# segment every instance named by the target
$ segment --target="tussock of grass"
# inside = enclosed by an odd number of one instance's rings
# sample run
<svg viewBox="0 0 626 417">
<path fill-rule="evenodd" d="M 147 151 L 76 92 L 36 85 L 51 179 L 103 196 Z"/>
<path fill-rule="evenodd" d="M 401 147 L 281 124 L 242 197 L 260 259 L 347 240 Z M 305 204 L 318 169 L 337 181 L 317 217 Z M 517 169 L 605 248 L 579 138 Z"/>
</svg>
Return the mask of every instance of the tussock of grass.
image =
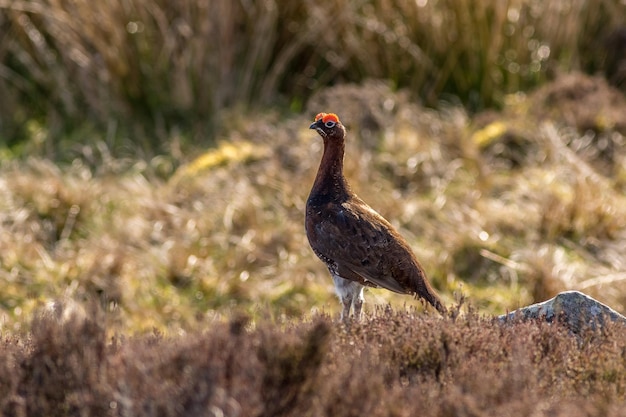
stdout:
<svg viewBox="0 0 626 417">
<path fill-rule="evenodd" d="M 37 316 L 30 339 L 5 338 L 0 355 L 0 410 L 7 415 L 163 415 L 211 415 L 336 416 L 361 415 L 380 416 L 503 415 L 520 416 L 529 415 L 618 416 L 625 405 L 626 369 L 623 328 L 609 325 L 600 332 L 588 333 L 576 338 L 558 325 L 525 322 L 502 325 L 471 313 L 461 319 L 436 318 L 409 310 L 394 311 L 386 308 L 366 317 L 363 322 L 342 326 L 319 314 L 309 320 L 280 325 L 262 319 L 252 324 L 245 316 L 205 324 L 203 330 L 188 335 L 167 337 L 157 334 L 139 337 L 107 340 L 103 318 L 68 312 L 63 318 L 52 312 Z"/>
</svg>

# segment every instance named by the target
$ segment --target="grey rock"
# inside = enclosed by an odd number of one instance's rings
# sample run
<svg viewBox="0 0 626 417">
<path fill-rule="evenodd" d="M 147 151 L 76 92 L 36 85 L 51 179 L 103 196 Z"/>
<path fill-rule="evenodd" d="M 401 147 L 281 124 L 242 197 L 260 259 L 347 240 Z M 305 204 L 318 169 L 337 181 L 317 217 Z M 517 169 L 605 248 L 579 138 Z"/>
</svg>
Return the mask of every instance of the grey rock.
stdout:
<svg viewBox="0 0 626 417">
<path fill-rule="evenodd" d="M 521 308 L 507 314 L 497 317 L 502 322 L 508 322 L 523 319 L 544 320 L 548 322 L 552 322 L 556 320 L 568 327 L 572 332 L 577 333 L 586 328 L 596 329 L 599 325 L 600 327 L 608 320 L 614 322 L 620 322 L 626 326 L 626 317 L 618 313 L 614 310 L 589 296 L 579 291 L 567 291 L 558 294 L 553 298 L 546 301 Z"/>
</svg>

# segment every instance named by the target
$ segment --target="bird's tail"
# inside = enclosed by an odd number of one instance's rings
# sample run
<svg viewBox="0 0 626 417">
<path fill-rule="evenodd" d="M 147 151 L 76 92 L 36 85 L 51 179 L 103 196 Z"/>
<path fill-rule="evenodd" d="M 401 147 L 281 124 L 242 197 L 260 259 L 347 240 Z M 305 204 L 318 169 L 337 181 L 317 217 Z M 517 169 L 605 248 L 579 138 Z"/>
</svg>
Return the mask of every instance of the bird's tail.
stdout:
<svg viewBox="0 0 626 417">
<path fill-rule="evenodd" d="M 422 285 L 420 285 L 419 289 L 415 295 L 417 297 L 421 297 L 430 304 L 443 316 L 447 316 L 447 309 L 433 288 L 429 284 L 427 280 L 423 280 Z"/>
<path fill-rule="evenodd" d="M 438 296 L 433 293 L 430 295 L 434 295 L 435 296 L 428 300 L 433 307 L 443 316 L 445 317 L 447 314 L 447 309 Z"/>
</svg>

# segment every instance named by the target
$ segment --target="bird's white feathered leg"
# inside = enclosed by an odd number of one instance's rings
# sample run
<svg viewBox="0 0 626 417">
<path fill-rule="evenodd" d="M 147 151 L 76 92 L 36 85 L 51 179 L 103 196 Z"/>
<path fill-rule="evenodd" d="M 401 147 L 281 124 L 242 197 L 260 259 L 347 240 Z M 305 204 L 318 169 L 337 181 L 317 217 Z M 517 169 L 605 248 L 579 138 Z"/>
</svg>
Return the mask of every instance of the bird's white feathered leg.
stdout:
<svg viewBox="0 0 626 417">
<path fill-rule="evenodd" d="M 362 308 L 364 301 L 363 291 L 364 287 L 359 283 L 345 279 L 333 274 L 333 279 L 335 286 L 335 290 L 342 304 L 341 320 L 345 321 L 349 319 L 352 307 L 354 312 L 354 318 L 360 321 Z"/>
<path fill-rule="evenodd" d="M 353 298 L 353 305 L 354 317 L 355 319 L 360 321 L 361 317 L 362 307 L 364 303 L 364 297 L 363 293 L 364 289 L 363 285 L 357 284 L 359 288 L 357 288 Z"/>
</svg>

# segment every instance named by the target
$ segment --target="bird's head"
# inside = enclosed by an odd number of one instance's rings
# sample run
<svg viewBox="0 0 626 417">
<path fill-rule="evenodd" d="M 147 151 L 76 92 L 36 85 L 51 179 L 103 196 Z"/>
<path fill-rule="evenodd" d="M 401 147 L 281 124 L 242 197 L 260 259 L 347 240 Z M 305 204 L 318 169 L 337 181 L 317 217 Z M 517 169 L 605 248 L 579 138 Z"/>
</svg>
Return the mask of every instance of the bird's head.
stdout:
<svg viewBox="0 0 626 417">
<path fill-rule="evenodd" d="M 339 120 L 338 116 L 333 113 L 320 113 L 315 117 L 315 121 L 310 125 L 310 129 L 315 129 L 319 134 L 322 138 L 326 139 L 330 138 L 343 139 L 345 135 L 345 129 Z"/>
</svg>

